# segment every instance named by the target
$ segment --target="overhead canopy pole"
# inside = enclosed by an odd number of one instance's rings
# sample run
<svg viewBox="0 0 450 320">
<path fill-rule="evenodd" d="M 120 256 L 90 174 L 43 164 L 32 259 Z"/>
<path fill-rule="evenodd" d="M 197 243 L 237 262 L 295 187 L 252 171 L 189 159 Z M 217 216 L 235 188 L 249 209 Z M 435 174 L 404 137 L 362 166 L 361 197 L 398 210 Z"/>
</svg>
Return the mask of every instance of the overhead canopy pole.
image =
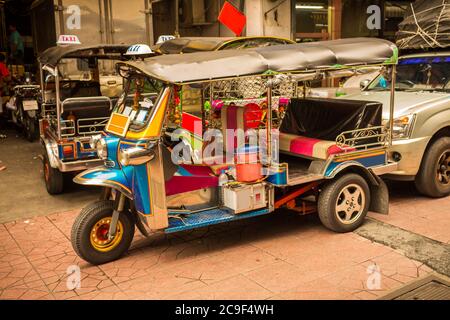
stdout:
<svg viewBox="0 0 450 320">
<path fill-rule="evenodd" d="M 146 35 L 146 40 L 148 45 L 152 45 L 154 44 L 153 31 L 153 22 L 152 9 L 152 5 L 153 1 L 151 0 L 145 0 L 145 9 L 144 13 L 145 15 Z"/>
<path fill-rule="evenodd" d="M 391 78 L 391 87 L 390 100 L 390 104 L 389 133 L 389 145 L 392 146 L 393 136 L 394 115 L 395 105 L 395 96 L 396 76 L 396 65 L 392 65 Z"/>
<path fill-rule="evenodd" d="M 268 81 L 267 92 L 267 145 L 267 153 L 268 159 L 267 164 L 269 168 L 272 163 L 272 91 L 274 79 L 271 76 Z"/>
<path fill-rule="evenodd" d="M 60 91 L 60 82 L 59 71 L 57 66 L 55 66 L 54 71 L 55 82 L 56 94 L 56 102 L 57 120 L 58 140 L 61 140 L 61 110 Z"/>
<path fill-rule="evenodd" d="M 174 33 L 175 37 L 179 37 L 180 36 L 179 31 L 179 0 L 175 0 L 175 31 Z"/>
</svg>

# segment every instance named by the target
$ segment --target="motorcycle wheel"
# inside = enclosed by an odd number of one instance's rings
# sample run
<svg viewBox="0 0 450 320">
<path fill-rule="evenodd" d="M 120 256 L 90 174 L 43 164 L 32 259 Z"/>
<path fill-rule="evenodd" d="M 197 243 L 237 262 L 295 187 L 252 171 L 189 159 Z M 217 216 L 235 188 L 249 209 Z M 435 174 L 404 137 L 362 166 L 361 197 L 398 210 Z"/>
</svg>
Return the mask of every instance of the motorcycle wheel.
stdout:
<svg viewBox="0 0 450 320">
<path fill-rule="evenodd" d="M 37 134 L 36 133 L 36 124 L 33 118 L 28 117 L 30 116 L 25 116 L 24 123 L 25 121 L 25 128 L 24 133 L 26 138 L 29 142 L 33 142 L 36 138 Z"/>
</svg>

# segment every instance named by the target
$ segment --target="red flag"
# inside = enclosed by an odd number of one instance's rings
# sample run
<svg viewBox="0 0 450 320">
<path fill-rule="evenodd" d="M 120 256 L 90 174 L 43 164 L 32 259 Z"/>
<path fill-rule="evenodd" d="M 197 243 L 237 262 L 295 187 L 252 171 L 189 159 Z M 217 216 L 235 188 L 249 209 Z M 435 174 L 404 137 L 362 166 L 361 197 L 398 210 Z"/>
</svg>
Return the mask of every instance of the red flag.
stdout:
<svg viewBox="0 0 450 320">
<path fill-rule="evenodd" d="M 231 4 L 229 2 L 225 1 L 223 6 L 218 16 L 218 20 L 232 31 L 236 36 L 240 36 L 243 30 L 246 23 L 246 16 Z"/>
</svg>

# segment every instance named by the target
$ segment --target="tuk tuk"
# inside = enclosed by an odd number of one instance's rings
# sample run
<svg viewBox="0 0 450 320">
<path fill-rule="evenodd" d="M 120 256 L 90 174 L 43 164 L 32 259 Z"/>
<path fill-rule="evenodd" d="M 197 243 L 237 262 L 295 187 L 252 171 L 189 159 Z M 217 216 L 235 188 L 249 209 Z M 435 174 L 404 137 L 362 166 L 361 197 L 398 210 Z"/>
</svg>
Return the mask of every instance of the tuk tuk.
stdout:
<svg viewBox="0 0 450 320">
<path fill-rule="evenodd" d="M 114 63 L 123 60 L 129 46 L 125 45 L 69 45 L 50 47 L 39 56 L 42 111 L 39 127 L 40 140 L 44 148 L 43 167 L 45 182 L 48 193 L 53 194 L 63 193 L 64 183 L 64 174 L 71 172 L 77 172 L 103 164 L 102 160 L 98 159 L 96 151 L 89 144 L 90 136 L 101 132 L 108 120 L 116 99 L 122 90 L 122 78 L 115 74 Z"/>
<path fill-rule="evenodd" d="M 396 170 L 397 164 L 389 159 L 387 151 L 392 139 L 393 90 L 390 108 L 384 112 L 390 115 L 388 123 L 382 120 L 382 104 L 376 101 L 361 101 L 338 99 L 309 98 L 306 93 L 311 82 L 357 74 L 369 66 L 381 66 L 394 75 L 398 55 L 395 45 L 385 40 L 369 38 L 357 38 L 301 44 L 284 45 L 242 50 L 232 50 L 152 57 L 143 61 L 119 62 L 117 70 L 125 80 L 124 89 L 102 134 L 93 136 L 91 140 L 104 164 L 81 173 L 74 178 L 75 183 L 105 187 L 104 198 L 84 208 L 73 224 L 71 238 L 73 248 L 80 257 L 93 264 L 101 264 L 118 258 L 129 248 L 136 227 L 147 237 L 152 231 L 176 232 L 279 212 L 281 207 L 303 214 L 317 212 L 324 226 L 336 232 L 349 232 L 361 226 L 368 210 L 388 214 L 388 191 L 380 176 Z"/>
</svg>

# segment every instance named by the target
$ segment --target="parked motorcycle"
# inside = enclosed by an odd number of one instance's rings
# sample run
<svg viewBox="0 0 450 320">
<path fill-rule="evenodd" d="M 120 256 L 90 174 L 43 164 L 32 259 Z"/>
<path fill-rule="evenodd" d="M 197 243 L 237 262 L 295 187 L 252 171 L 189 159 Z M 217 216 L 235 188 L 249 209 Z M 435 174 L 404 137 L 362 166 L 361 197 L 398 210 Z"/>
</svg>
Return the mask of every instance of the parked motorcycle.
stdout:
<svg viewBox="0 0 450 320">
<path fill-rule="evenodd" d="M 17 126 L 18 130 L 22 131 L 27 140 L 31 142 L 38 138 L 39 134 L 40 101 L 40 86 L 38 85 L 31 84 L 31 80 L 27 79 L 24 84 L 16 85 L 13 89 L 13 95 L 7 104 L 7 108 L 11 110 L 11 115 L 13 123 Z"/>
</svg>

